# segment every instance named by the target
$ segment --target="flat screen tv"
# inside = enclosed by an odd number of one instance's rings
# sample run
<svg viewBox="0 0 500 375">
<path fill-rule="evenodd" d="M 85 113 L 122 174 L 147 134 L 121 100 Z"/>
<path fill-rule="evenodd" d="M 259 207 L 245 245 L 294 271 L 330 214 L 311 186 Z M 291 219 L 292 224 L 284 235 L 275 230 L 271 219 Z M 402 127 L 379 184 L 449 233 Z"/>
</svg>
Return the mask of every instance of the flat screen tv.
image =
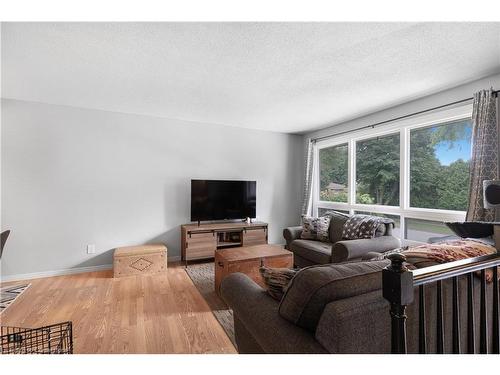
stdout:
<svg viewBox="0 0 500 375">
<path fill-rule="evenodd" d="M 247 217 L 252 218 L 256 218 L 256 181 L 211 180 L 191 180 L 191 221 L 227 220 L 232 219 L 243 219 Z"/>
</svg>

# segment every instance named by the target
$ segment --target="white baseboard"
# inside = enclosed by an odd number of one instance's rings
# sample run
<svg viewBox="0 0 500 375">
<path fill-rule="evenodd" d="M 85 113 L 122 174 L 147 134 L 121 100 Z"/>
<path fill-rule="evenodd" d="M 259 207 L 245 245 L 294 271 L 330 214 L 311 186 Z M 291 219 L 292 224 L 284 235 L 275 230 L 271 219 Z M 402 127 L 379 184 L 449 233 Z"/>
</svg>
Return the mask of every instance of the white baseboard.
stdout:
<svg viewBox="0 0 500 375">
<path fill-rule="evenodd" d="M 46 271 L 32 273 L 22 274 L 18 274 L 3 276 L 1 276 L 1 281 L 3 282 L 23 280 L 33 279 L 40 278 L 58 276 L 74 274 L 99 271 L 112 269 L 112 264 L 104 264 L 106 265 L 101 265 L 85 267 L 80 267 L 60 270 Z"/>
<path fill-rule="evenodd" d="M 85 267 L 80 267 L 67 269 L 48 271 L 37 272 L 33 273 L 8 275 L 6 276 L 0 275 L 0 282 L 6 282 L 24 280 L 66 275 L 82 273 L 99 271 L 108 270 L 113 268 L 113 264 L 104 264 L 106 265 L 101 265 Z M 169 262 L 176 262 L 181 260 L 181 256 L 175 256 L 171 257 L 167 257 Z"/>
</svg>

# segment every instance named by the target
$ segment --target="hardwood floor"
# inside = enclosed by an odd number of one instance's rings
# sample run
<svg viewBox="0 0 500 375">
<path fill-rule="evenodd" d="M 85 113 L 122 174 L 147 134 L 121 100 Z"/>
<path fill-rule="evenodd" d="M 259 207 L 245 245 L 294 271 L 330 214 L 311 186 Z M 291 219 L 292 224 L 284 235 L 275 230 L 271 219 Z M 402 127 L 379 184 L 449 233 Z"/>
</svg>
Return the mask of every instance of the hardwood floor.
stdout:
<svg viewBox="0 0 500 375">
<path fill-rule="evenodd" d="M 180 264 L 169 265 L 168 271 L 163 275 L 125 277 L 116 279 L 112 278 L 112 270 L 30 280 L 31 285 L 0 317 L 2 326 L 36 327 L 69 320 L 73 321 L 74 353 L 236 353 L 235 349 L 208 306 Z"/>
</svg>

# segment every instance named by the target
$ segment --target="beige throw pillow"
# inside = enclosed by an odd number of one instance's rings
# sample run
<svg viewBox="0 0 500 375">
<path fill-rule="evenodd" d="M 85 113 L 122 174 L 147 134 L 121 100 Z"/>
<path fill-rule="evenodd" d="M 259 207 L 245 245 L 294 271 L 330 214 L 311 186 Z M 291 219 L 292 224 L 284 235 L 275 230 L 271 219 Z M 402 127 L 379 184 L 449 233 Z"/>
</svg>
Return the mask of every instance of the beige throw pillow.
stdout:
<svg viewBox="0 0 500 375">
<path fill-rule="evenodd" d="M 259 270 L 265 283 L 268 294 L 273 298 L 280 301 L 287 289 L 290 282 L 299 270 L 298 269 L 278 268 L 271 268 L 262 266 Z"/>
</svg>

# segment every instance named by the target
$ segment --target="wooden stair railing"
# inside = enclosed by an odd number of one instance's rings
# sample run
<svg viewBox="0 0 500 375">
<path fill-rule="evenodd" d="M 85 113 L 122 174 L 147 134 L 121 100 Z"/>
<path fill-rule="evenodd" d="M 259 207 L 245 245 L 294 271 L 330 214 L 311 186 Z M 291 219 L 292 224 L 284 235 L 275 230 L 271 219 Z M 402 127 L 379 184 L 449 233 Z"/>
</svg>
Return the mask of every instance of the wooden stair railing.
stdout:
<svg viewBox="0 0 500 375">
<path fill-rule="evenodd" d="M 414 288 L 418 286 L 419 294 L 418 322 L 419 326 L 419 353 L 445 353 L 445 340 L 444 319 L 451 319 L 452 353 L 476 353 L 475 333 L 474 296 L 475 272 L 479 272 L 480 292 L 479 301 L 480 305 L 479 322 L 479 353 L 488 354 L 488 341 L 489 333 L 488 329 L 492 330 L 491 352 L 498 354 L 500 350 L 499 315 L 499 292 L 498 269 L 500 265 L 500 254 L 487 255 L 414 270 L 409 270 L 405 265 L 406 257 L 402 254 L 397 253 L 387 256 L 392 263 L 383 270 L 383 297 L 390 302 L 391 328 L 391 352 L 395 354 L 403 354 L 407 352 L 406 309 L 414 300 Z M 426 316 L 425 301 L 426 285 L 436 282 L 436 349 L 428 348 L 426 334 Z M 451 317 L 444 316 L 443 305 L 443 280 L 452 279 L 452 310 Z M 467 275 L 467 312 L 460 312 L 458 276 Z M 486 272 L 490 268 L 492 272 L 492 321 L 488 322 L 488 303 L 486 283 Z M 460 318 L 462 313 L 467 313 L 467 348 L 462 348 L 460 344 L 461 331 Z"/>
</svg>

